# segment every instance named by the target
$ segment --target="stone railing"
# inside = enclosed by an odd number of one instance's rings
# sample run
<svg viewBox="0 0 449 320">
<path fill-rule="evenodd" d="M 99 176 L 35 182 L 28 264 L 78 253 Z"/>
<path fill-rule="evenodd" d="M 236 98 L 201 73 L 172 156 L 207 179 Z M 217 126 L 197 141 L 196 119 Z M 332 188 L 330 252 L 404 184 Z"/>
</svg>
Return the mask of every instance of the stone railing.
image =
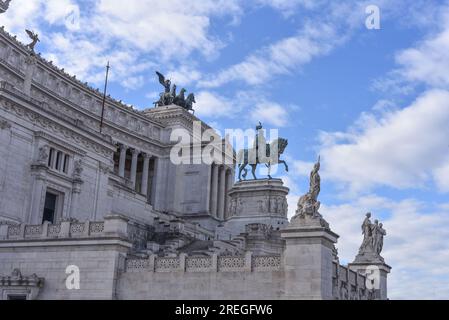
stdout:
<svg viewBox="0 0 449 320">
<path fill-rule="evenodd" d="M 129 272 L 214 272 L 250 272 L 279 271 L 281 268 L 281 256 L 253 256 L 250 251 L 244 256 L 223 256 L 213 255 L 209 257 L 190 257 L 185 254 L 181 254 L 178 258 L 162 258 L 152 255 L 147 259 L 127 259 L 126 264 L 126 271 Z"/>
<path fill-rule="evenodd" d="M 335 299 L 342 300 L 363 300 L 370 299 L 370 293 L 366 286 L 366 277 L 363 275 L 352 270 L 345 266 L 340 265 L 335 262 L 333 264 L 333 295 Z"/>
<path fill-rule="evenodd" d="M 83 223 L 75 222 L 63 222 L 58 224 L 54 224 L 45 223 L 41 225 L 27 225 L 23 224 L 19 225 L 0 225 L 0 240 L 36 239 L 51 238 L 66 238 L 85 237 L 103 235 L 105 222 L 92 222 L 88 221 Z"/>
</svg>

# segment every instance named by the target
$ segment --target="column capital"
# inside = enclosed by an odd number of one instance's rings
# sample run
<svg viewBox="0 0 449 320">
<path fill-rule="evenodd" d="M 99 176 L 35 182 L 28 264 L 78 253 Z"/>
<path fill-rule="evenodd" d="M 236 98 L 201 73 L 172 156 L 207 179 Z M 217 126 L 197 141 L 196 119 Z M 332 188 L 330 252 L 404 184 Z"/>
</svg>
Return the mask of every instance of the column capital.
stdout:
<svg viewBox="0 0 449 320">
<path fill-rule="evenodd" d="M 143 152 L 142 155 L 144 159 L 148 159 L 152 158 L 152 155 L 146 152 Z"/>
<path fill-rule="evenodd" d="M 123 150 L 127 150 L 128 148 L 128 146 L 122 143 L 119 142 L 116 144 L 121 151 Z"/>
<path fill-rule="evenodd" d="M 130 148 L 130 151 L 132 155 L 138 155 L 142 152 L 141 151 L 135 148 Z"/>
</svg>

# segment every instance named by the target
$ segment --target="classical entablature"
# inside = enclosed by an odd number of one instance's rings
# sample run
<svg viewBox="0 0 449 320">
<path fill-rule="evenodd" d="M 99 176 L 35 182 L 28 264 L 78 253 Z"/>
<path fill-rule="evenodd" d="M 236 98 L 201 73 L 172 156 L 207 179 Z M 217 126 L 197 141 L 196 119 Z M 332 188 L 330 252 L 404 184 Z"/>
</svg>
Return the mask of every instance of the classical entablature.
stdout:
<svg viewBox="0 0 449 320">
<path fill-rule="evenodd" d="M 83 130 L 77 129 L 75 125 L 71 123 L 59 115 L 54 115 L 54 117 L 50 117 L 48 111 L 46 115 L 42 114 L 40 109 L 30 101 L 19 103 L 15 100 L 13 96 L 7 96 L 8 93 L 12 93 L 8 89 L 7 84 L 3 83 L 0 87 L 0 107 L 4 110 L 9 112 L 20 118 L 25 119 L 43 130 L 47 130 L 58 136 L 65 141 L 70 141 L 84 148 L 110 159 L 115 149 L 112 144 L 111 138 L 107 139 L 103 137 L 97 139 L 96 140 L 92 134 L 87 135 Z"/>
<path fill-rule="evenodd" d="M 30 96 L 39 101 L 43 102 L 42 107 L 46 109 L 57 111 L 80 121 L 92 128 L 97 128 L 101 117 L 102 99 L 101 93 L 67 74 L 63 69 L 59 69 L 38 54 L 31 54 L 27 48 L 1 28 L 0 33 L 4 36 L 0 41 L 0 58 L 4 67 L 1 76 L 7 81 L 18 88 L 23 87 L 27 77 L 28 66 L 32 65 L 34 69 L 31 76 Z M 106 128 L 105 132 L 114 136 L 122 134 L 128 135 L 145 142 L 154 144 L 159 147 L 165 147 L 161 142 L 163 128 L 162 124 L 145 116 L 142 112 L 137 110 L 107 96 L 104 117 Z"/>
</svg>

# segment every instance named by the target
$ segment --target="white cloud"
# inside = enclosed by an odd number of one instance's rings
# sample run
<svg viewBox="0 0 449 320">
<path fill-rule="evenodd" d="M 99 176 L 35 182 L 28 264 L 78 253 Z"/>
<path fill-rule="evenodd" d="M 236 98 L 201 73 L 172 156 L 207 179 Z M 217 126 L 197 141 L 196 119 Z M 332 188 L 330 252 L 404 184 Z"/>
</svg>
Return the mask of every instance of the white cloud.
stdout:
<svg viewBox="0 0 449 320">
<path fill-rule="evenodd" d="M 216 75 L 207 77 L 199 82 L 199 85 L 205 87 L 218 87 L 226 83 L 233 81 L 243 81 L 251 85 L 257 85 L 265 82 L 276 76 L 289 73 L 307 63 L 314 57 L 328 53 L 342 39 L 335 34 L 335 26 L 324 24 L 318 26 L 310 24 L 308 24 L 295 36 L 283 39 L 250 55 L 241 62 L 221 71 Z"/>
<path fill-rule="evenodd" d="M 449 15 L 449 9 L 445 7 L 443 17 L 440 21 L 443 28 L 437 33 L 429 35 L 415 47 L 404 50 L 397 54 L 396 58 L 396 62 L 401 66 L 398 71 L 404 79 L 411 82 L 416 81 L 425 83 L 433 87 L 449 88 L 449 61 L 447 57 L 449 50 L 449 25 L 448 21 Z"/>
<path fill-rule="evenodd" d="M 365 197 L 361 197 L 357 201 L 340 205 L 328 206 L 323 205 L 321 212 L 329 222 L 333 231 L 340 235 L 338 247 L 340 258 L 346 262 L 353 262 L 362 241 L 361 226 L 365 212 L 372 211 L 375 220 L 379 218 L 379 212 L 388 212 L 387 217 L 379 219 L 384 223 L 387 234 L 385 242 L 383 255 L 387 263 L 393 267 L 392 272 L 389 276 L 389 297 L 393 299 L 446 299 L 449 294 L 449 268 L 446 263 L 449 259 L 449 244 L 447 240 L 449 233 L 447 226 L 449 222 L 449 210 L 436 207 L 434 208 L 412 199 L 396 201 L 371 195 Z"/>
<path fill-rule="evenodd" d="M 209 59 L 217 55 L 224 43 L 210 32 L 210 19 L 215 18 L 233 20 L 242 13 L 238 0 L 222 1 L 205 0 L 201 1 L 192 1 L 170 0 L 166 1 L 144 0 L 128 0 L 125 6 L 121 0 L 108 0 L 90 1 L 80 8 L 75 0 L 14 0 L 6 13 L 2 15 L 2 22 L 10 32 L 18 34 L 21 41 L 27 42 L 28 38 L 24 32 L 25 27 L 39 32 L 42 43 L 38 45 L 37 50 L 42 50 L 43 56 L 53 60 L 70 72 L 87 81 L 98 83 L 104 78 L 104 64 L 110 59 L 117 77 L 112 76 L 111 81 L 119 81 L 126 86 L 128 82 L 120 79 L 137 79 L 148 71 L 149 67 L 163 62 L 172 67 L 188 58 L 193 53 Z M 197 81 L 198 72 L 188 72 L 182 69 L 175 74 L 182 80 Z M 73 28 L 67 19 L 73 12 L 80 13 L 79 28 Z M 54 31 L 50 28 L 54 25 L 62 27 Z"/>
<path fill-rule="evenodd" d="M 222 117 L 231 117 L 233 114 L 233 104 L 227 99 L 215 93 L 207 91 L 202 91 L 197 94 L 195 99 L 197 103 L 195 107 L 196 114 L 203 117 L 213 118 Z"/>
<path fill-rule="evenodd" d="M 272 126 L 282 127 L 288 124 L 288 114 L 285 108 L 278 104 L 273 102 L 265 101 L 257 104 L 253 111 L 251 112 L 254 122 L 260 121 L 263 123 L 271 124 Z"/>
<path fill-rule="evenodd" d="M 432 88 L 436 88 L 449 89 L 449 63 L 447 57 L 447 53 L 449 50 L 449 7 L 447 3 L 431 3 L 418 1 L 413 3 L 401 3 L 397 10 L 397 16 L 402 15 L 398 21 L 407 28 L 413 27 L 426 28 L 427 32 L 426 36 L 412 47 L 401 50 L 395 54 L 395 61 L 398 67 L 389 72 L 386 76 L 373 80 L 373 89 L 392 95 L 408 95 L 414 92 L 418 84 L 424 84 Z"/>
<path fill-rule="evenodd" d="M 145 81 L 143 76 L 136 76 L 134 77 L 129 77 L 123 80 L 122 83 L 123 87 L 130 90 L 135 90 L 140 88 L 144 85 Z"/>
<path fill-rule="evenodd" d="M 439 181 L 440 191 L 449 191 L 447 184 L 441 181 L 448 178 L 447 169 L 449 161 L 449 125 L 449 91 L 433 90 L 425 93 L 408 107 L 398 111 L 383 112 L 379 117 L 369 112 L 362 115 L 355 126 L 346 132 L 325 133 L 321 135 L 324 175 L 329 178 L 349 185 L 354 192 L 376 186 L 388 186 L 396 188 L 410 188 L 423 187 L 430 181 Z"/>
<path fill-rule="evenodd" d="M 306 9 L 313 9 L 321 5 L 325 1 L 315 0 L 255 0 L 256 4 L 264 5 L 265 6 L 269 6 L 275 9 L 280 11 L 284 16 L 288 17 L 297 11 L 298 7 L 302 7 Z"/>
<path fill-rule="evenodd" d="M 186 86 L 196 82 L 197 81 L 201 78 L 201 73 L 197 70 L 188 66 L 184 65 L 176 69 L 168 71 L 166 77 L 170 79 L 171 79 L 172 83 L 173 83 L 177 84 L 178 88 L 181 88 L 182 86 Z"/>
</svg>

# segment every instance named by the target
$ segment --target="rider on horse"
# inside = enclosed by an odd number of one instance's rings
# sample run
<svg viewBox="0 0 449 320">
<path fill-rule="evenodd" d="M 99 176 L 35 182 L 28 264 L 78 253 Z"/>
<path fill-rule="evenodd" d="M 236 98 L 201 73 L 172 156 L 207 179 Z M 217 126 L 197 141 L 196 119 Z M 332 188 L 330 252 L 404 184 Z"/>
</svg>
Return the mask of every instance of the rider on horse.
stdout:
<svg viewBox="0 0 449 320">
<path fill-rule="evenodd" d="M 256 128 L 256 134 L 253 146 L 253 150 L 257 151 L 256 152 L 256 163 L 260 161 L 257 160 L 263 160 L 266 156 L 266 147 L 265 130 L 264 130 L 261 122 L 259 122 L 259 124 Z"/>
</svg>

